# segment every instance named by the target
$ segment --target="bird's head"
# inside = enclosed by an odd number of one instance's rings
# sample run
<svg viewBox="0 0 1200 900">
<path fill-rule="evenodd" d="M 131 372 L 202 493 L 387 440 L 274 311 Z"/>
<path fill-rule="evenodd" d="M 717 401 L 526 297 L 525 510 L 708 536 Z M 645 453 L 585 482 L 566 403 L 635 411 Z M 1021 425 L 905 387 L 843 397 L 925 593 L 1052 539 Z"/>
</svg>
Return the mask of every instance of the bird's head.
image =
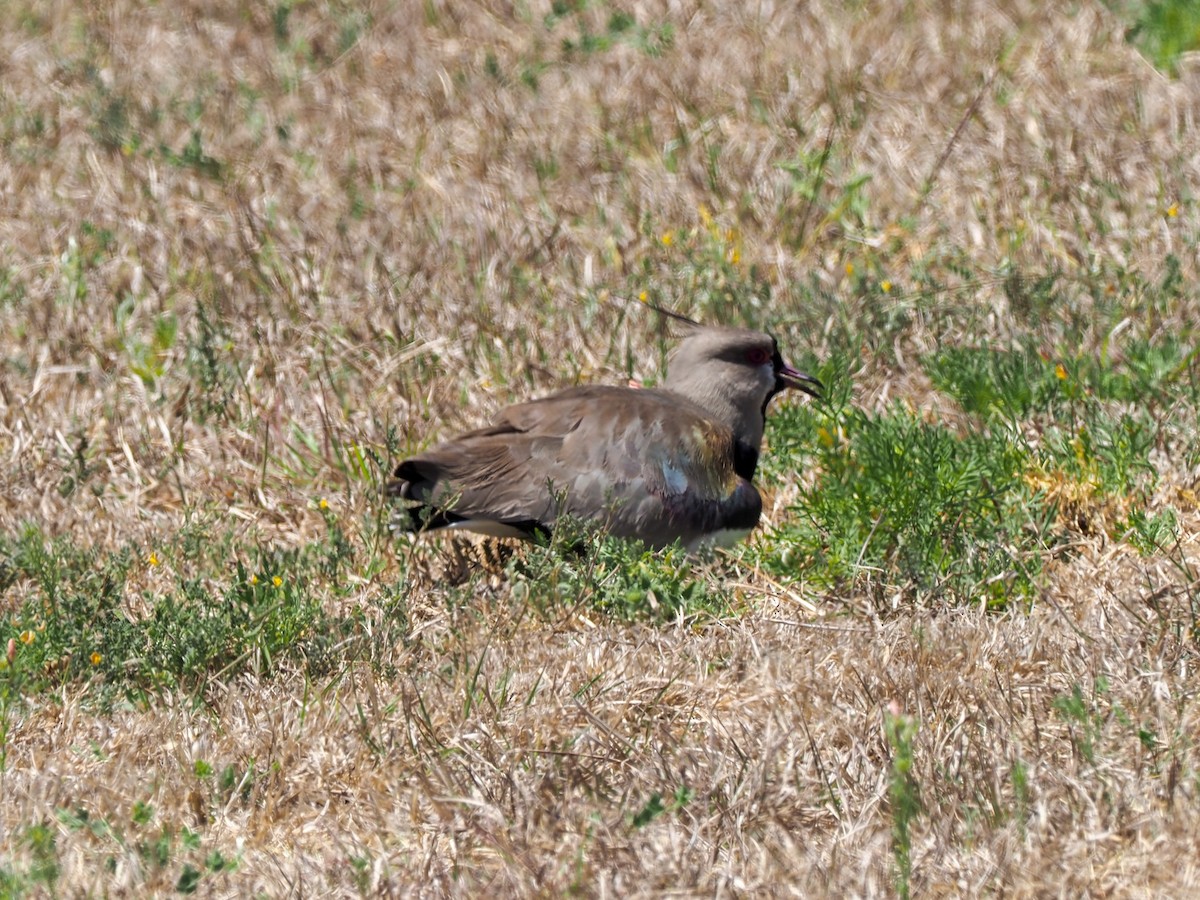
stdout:
<svg viewBox="0 0 1200 900">
<path fill-rule="evenodd" d="M 760 444 L 767 405 L 775 395 L 786 389 L 797 389 L 819 399 L 823 386 L 819 380 L 790 366 L 784 361 L 776 340 L 770 334 L 744 329 L 696 326 L 681 343 L 670 360 L 665 387 L 696 402 L 734 429 L 736 435 L 756 447 Z"/>
</svg>

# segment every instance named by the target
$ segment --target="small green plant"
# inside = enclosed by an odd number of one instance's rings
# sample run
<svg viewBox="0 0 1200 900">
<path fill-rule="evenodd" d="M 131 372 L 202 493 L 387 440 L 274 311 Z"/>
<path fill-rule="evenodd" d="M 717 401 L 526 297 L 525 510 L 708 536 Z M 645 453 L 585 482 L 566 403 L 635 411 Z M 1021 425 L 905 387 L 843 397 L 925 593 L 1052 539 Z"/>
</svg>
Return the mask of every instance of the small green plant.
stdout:
<svg viewBox="0 0 1200 900">
<path fill-rule="evenodd" d="M 666 808 L 662 801 L 662 795 L 656 792 L 652 794 L 643 807 L 632 817 L 631 822 L 634 828 L 643 828 L 664 812 Z"/>
<path fill-rule="evenodd" d="M 590 55 L 607 51 L 617 44 L 626 44 L 652 57 L 660 56 L 671 48 L 674 42 L 674 26 L 669 23 L 647 26 L 640 25 L 630 13 L 619 10 L 612 11 L 601 29 L 594 32 L 592 24 L 582 14 L 589 4 L 570 2 L 554 2 L 550 13 L 544 19 L 545 28 L 551 29 L 564 22 L 574 19 L 578 32 L 577 36 L 564 38 L 561 46 L 565 56 Z"/>
<path fill-rule="evenodd" d="M 905 900 L 910 896 L 912 871 L 912 825 L 922 811 L 919 787 L 913 771 L 914 759 L 914 742 L 918 729 L 916 718 L 897 711 L 885 710 L 884 715 L 885 736 L 892 755 L 888 792 L 892 825 L 892 844 L 898 895 Z"/>
<path fill-rule="evenodd" d="M 219 180 L 223 178 L 225 173 L 225 164 L 205 152 L 200 128 L 194 128 L 189 139 L 180 150 L 176 151 L 166 144 L 159 144 L 159 155 L 169 164 L 178 168 L 191 170 L 210 179 Z"/>
<path fill-rule="evenodd" d="M 637 830 L 645 827 L 665 813 L 674 813 L 683 809 L 692 799 L 693 793 L 688 787 L 680 786 L 669 799 L 665 800 L 662 794 L 658 792 L 652 793 L 640 810 L 631 817 L 630 824 Z"/>
<path fill-rule="evenodd" d="M 0 657 L 0 786 L 2 786 L 7 769 L 8 741 L 12 721 L 21 700 L 21 680 L 16 665 L 18 659 L 16 639 L 11 638 L 5 641 L 4 657 Z"/>
<path fill-rule="evenodd" d="M 1069 727 L 1071 744 L 1081 758 L 1090 765 L 1094 766 L 1096 762 L 1096 744 L 1101 732 L 1104 717 L 1097 709 L 1094 701 L 1089 701 L 1084 695 L 1080 684 L 1074 684 L 1071 693 L 1057 696 L 1052 702 L 1052 706 L 1057 715 Z M 1094 695 L 1099 695 L 1107 692 L 1107 680 L 1097 677 L 1094 687 Z"/>
<path fill-rule="evenodd" d="M 797 152 L 790 158 L 777 162 L 776 167 L 790 176 L 790 195 L 778 213 L 783 226 L 782 241 L 801 255 L 833 227 L 860 230 L 868 211 L 866 187 L 871 179 L 870 173 L 839 173 L 831 136 L 822 146 Z"/>
<path fill-rule="evenodd" d="M 59 824 L 70 832 L 87 832 L 104 847 L 108 865 L 115 866 L 118 856 L 134 857 L 138 863 L 136 870 L 142 872 L 144 877 L 154 878 L 160 873 L 166 876 L 177 870 L 179 874 L 174 881 L 176 890 L 183 893 L 194 893 L 205 875 L 234 871 L 238 863 L 228 858 L 216 848 L 202 856 L 203 840 L 200 834 L 185 826 L 178 830 L 166 824 L 156 824 L 155 808 L 141 800 L 133 804 L 128 823 L 106 819 L 81 806 L 57 809 L 56 816 Z"/>
<path fill-rule="evenodd" d="M 369 854 L 350 856 L 348 861 L 351 868 L 353 882 L 361 897 L 366 897 L 370 895 L 371 879 L 371 867 L 372 859 Z"/>
<path fill-rule="evenodd" d="M 96 95 L 92 103 L 92 110 L 95 120 L 88 132 L 107 150 L 117 152 L 128 152 L 137 148 L 139 140 L 131 121 L 131 109 L 136 108 L 124 94 L 111 92 L 97 80 L 96 87 Z"/>
<path fill-rule="evenodd" d="M 130 371 L 139 377 L 148 388 L 155 388 L 166 371 L 166 365 L 178 333 L 178 321 L 172 313 L 166 312 L 153 317 L 148 338 L 131 327 L 138 303 L 134 296 L 128 295 L 115 307 L 116 328 L 124 349 Z"/>
<path fill-rule="evenodd" d="M 99 263 L 111 240 L 111 233 L 94 229 L 89 223 L 85 222 L 79 235 L 68 236 L 67 247 L 59 257 L 61 286 L 58 296 L 58 302 L 65 307 L 82 307 L 89 295 L 88 279 L 89 272 Z"/>
<path fill-rule="evenodd" d="M 1013 814 L 1021 831 L 1022 837 L 1026 834 L 1029 811 L 1030 792 L 1028 766 L 1023 760 L 1017 758 L 1012 761 L 1010 773 L 1015 808 Z"/>
<path fill-rule="evenodd" d="M 6 266 L 0 266 L 0 310 L 17 308 L 25 300 L 27 289 L 19 274 L 14 268 Z M 15 333 L 20 333 L 18 329 L 14 329 Z"/>
<path fill-rule="evenodd" d="M 341 16 L 337 23 L 338 35 L 336 54 L 341 56 L 347 53 L 357 45 L 365 32 L 371 27 L 372 23 L 370 12 L 366 10 L 355 9 L 348 7 L 338 10 Z"/>
<path fill-rule="evenodd" d="M 5 858 L 0 868 L 0 896 L 19 898 L 27 893 L 37 896 L 43 895 L 56 896 L 56 887 L 60 872 L 54 829 L 48 823 L 37 823 L 24 828 L 13 842 L 12 850 L 20 846 L 28 855 L 28 866 L 23 869 L 19 868 L 6 848 Z"/>
</svg>

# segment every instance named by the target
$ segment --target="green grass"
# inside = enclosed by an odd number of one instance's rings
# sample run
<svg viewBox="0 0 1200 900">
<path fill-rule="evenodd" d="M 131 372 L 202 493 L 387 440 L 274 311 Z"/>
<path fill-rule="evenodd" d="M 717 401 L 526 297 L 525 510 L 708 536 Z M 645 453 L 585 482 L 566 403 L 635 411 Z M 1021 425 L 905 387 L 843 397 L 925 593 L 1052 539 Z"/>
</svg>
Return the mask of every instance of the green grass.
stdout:
<svg viewBox="0 0 1200 900">
<path fill-rule="evenodd" d="M 892 843 L 898 896 L 906 900 L 911 896 L 912 868 L 912 825 L 922 811 L 920 790 L 914 776 L 914 739 L 919 729 L 919 722 L 913 717 L 891 709 L 884 712 L 884 729 L 889 749 L 892 755 L 888 794 L 892 824 Z"/>
<path fill-rule="evenodd" d="M 760 563 L 783 577 L 802 577 L 834 590 L 863 578 L 881 593 L 955 603 L 983 602 L 1003 606 L 1014 600 L 1027 600 L 1034 592 L 1044 553 L 1053 541 L 1053 507 L 1023 478 L 1032 454 L 1022 440 L 1004 431 L 957 433 L 946 425 L 931 423 L 903 407 L 872 415 L 855 409 L 791 408 L 774 427 L 802 432 L 815 440 L 805 456 L 770 462 L 771 468 L 815 469 L 817 478 L 799 494 L 792 519 L 771 533 Z"/>
<path fill-rule="evenodd" d="M 19 584 L 26 599 L 2 620 L 4 633 L 16 637 L 22 645 L 16 663 L 0 675 L 9 689 L 16 683 L 24 694 L 52 691 L 65 683 L 86 683 L 106 704 L 116 698 L 138 700 L 160 691 L 201 689 L 209 679 L 250 671 L 266 676 L 283 664 L 320 675 L 339 665 L 338 648 L 354 627 L 351 620 L 334 620 L 324 612 L 321 600 L 332 585 L 334 597 L 354 553 L 337 527 L 332 527 L 325 541 L 293 550 L 237 545 L 233 534 L 197 525 L 154 548 L 127 545 L 110 552 L 81 547 L 66 537 L 48 540 L 32 525 L 18 537 L 0 543 L 0 565 L 9 584 Z"/>
<path fill-rule="evenodd" d="M 1154 65 L 1163 70 L 1178 75 L 1179 57 L 1184 53 L 1193 52 L 1200 48 L 1200 4 L 1194 0 L 1134 0 L 1116 5 L 1132 23 L 1127 32 L 1128 39 L 1143 51 Z"/>
</svg>

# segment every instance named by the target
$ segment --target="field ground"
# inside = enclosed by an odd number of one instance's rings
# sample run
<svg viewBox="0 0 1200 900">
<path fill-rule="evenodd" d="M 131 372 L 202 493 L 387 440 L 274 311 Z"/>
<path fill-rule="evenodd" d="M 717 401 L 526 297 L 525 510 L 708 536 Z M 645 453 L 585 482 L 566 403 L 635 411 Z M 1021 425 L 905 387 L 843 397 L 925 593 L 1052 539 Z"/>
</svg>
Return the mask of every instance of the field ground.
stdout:
<svg viewBox="0 0 1200 900">
<path fill-rule="evenodd" d="M 1200 478 L 1197 253 L 1200 165 L 1200 69 L 1178 41 L 1190 4 L 990 3 L 447 2 L 12 0 L 0 23 L 0 636 L 0 895 L 25 896 L 661 895 L 1181 897 L 1200 893 Z M 773 406 L 762 470 L 766 521 L 746 544 L 704 561 L 601 540 L 589 554 L 393 538 L 379 493 L 393 461 L 514 401 L 578 382 L 660 379 L 673 335 L 642 299 L 709 321 L 769 328 L 793 360 L 831 385 L 826 401 L 786 398 Z"/>
</svg>

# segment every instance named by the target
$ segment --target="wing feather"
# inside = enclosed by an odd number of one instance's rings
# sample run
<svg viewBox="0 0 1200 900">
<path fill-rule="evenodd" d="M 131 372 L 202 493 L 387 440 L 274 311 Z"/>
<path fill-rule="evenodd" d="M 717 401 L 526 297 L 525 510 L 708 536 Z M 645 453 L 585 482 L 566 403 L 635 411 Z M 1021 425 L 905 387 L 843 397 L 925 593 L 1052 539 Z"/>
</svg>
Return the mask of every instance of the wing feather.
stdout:
<svg viewBox="0 0 1200 900">
<path fill-rule="evenodd" d="M 423 506 L 450 513 L 454 520 L 490 520 L 501 523 L 536 523 L 550 529 L 562 512 L 590 520 L 617 534 L 640 537 L 652 544 L 666 544 L 678 538 L 687 541 L 727 525 L 730 520 L 753 527 L 762 505 L 755 488 L 735 471 L 735 442 L 731 431 L 709 420 L 700 408 L 667 391 L 587 386 L 503 409 L 491 424 L 435 446 L 399 465 L 391 492 Z"/>
</svg>

